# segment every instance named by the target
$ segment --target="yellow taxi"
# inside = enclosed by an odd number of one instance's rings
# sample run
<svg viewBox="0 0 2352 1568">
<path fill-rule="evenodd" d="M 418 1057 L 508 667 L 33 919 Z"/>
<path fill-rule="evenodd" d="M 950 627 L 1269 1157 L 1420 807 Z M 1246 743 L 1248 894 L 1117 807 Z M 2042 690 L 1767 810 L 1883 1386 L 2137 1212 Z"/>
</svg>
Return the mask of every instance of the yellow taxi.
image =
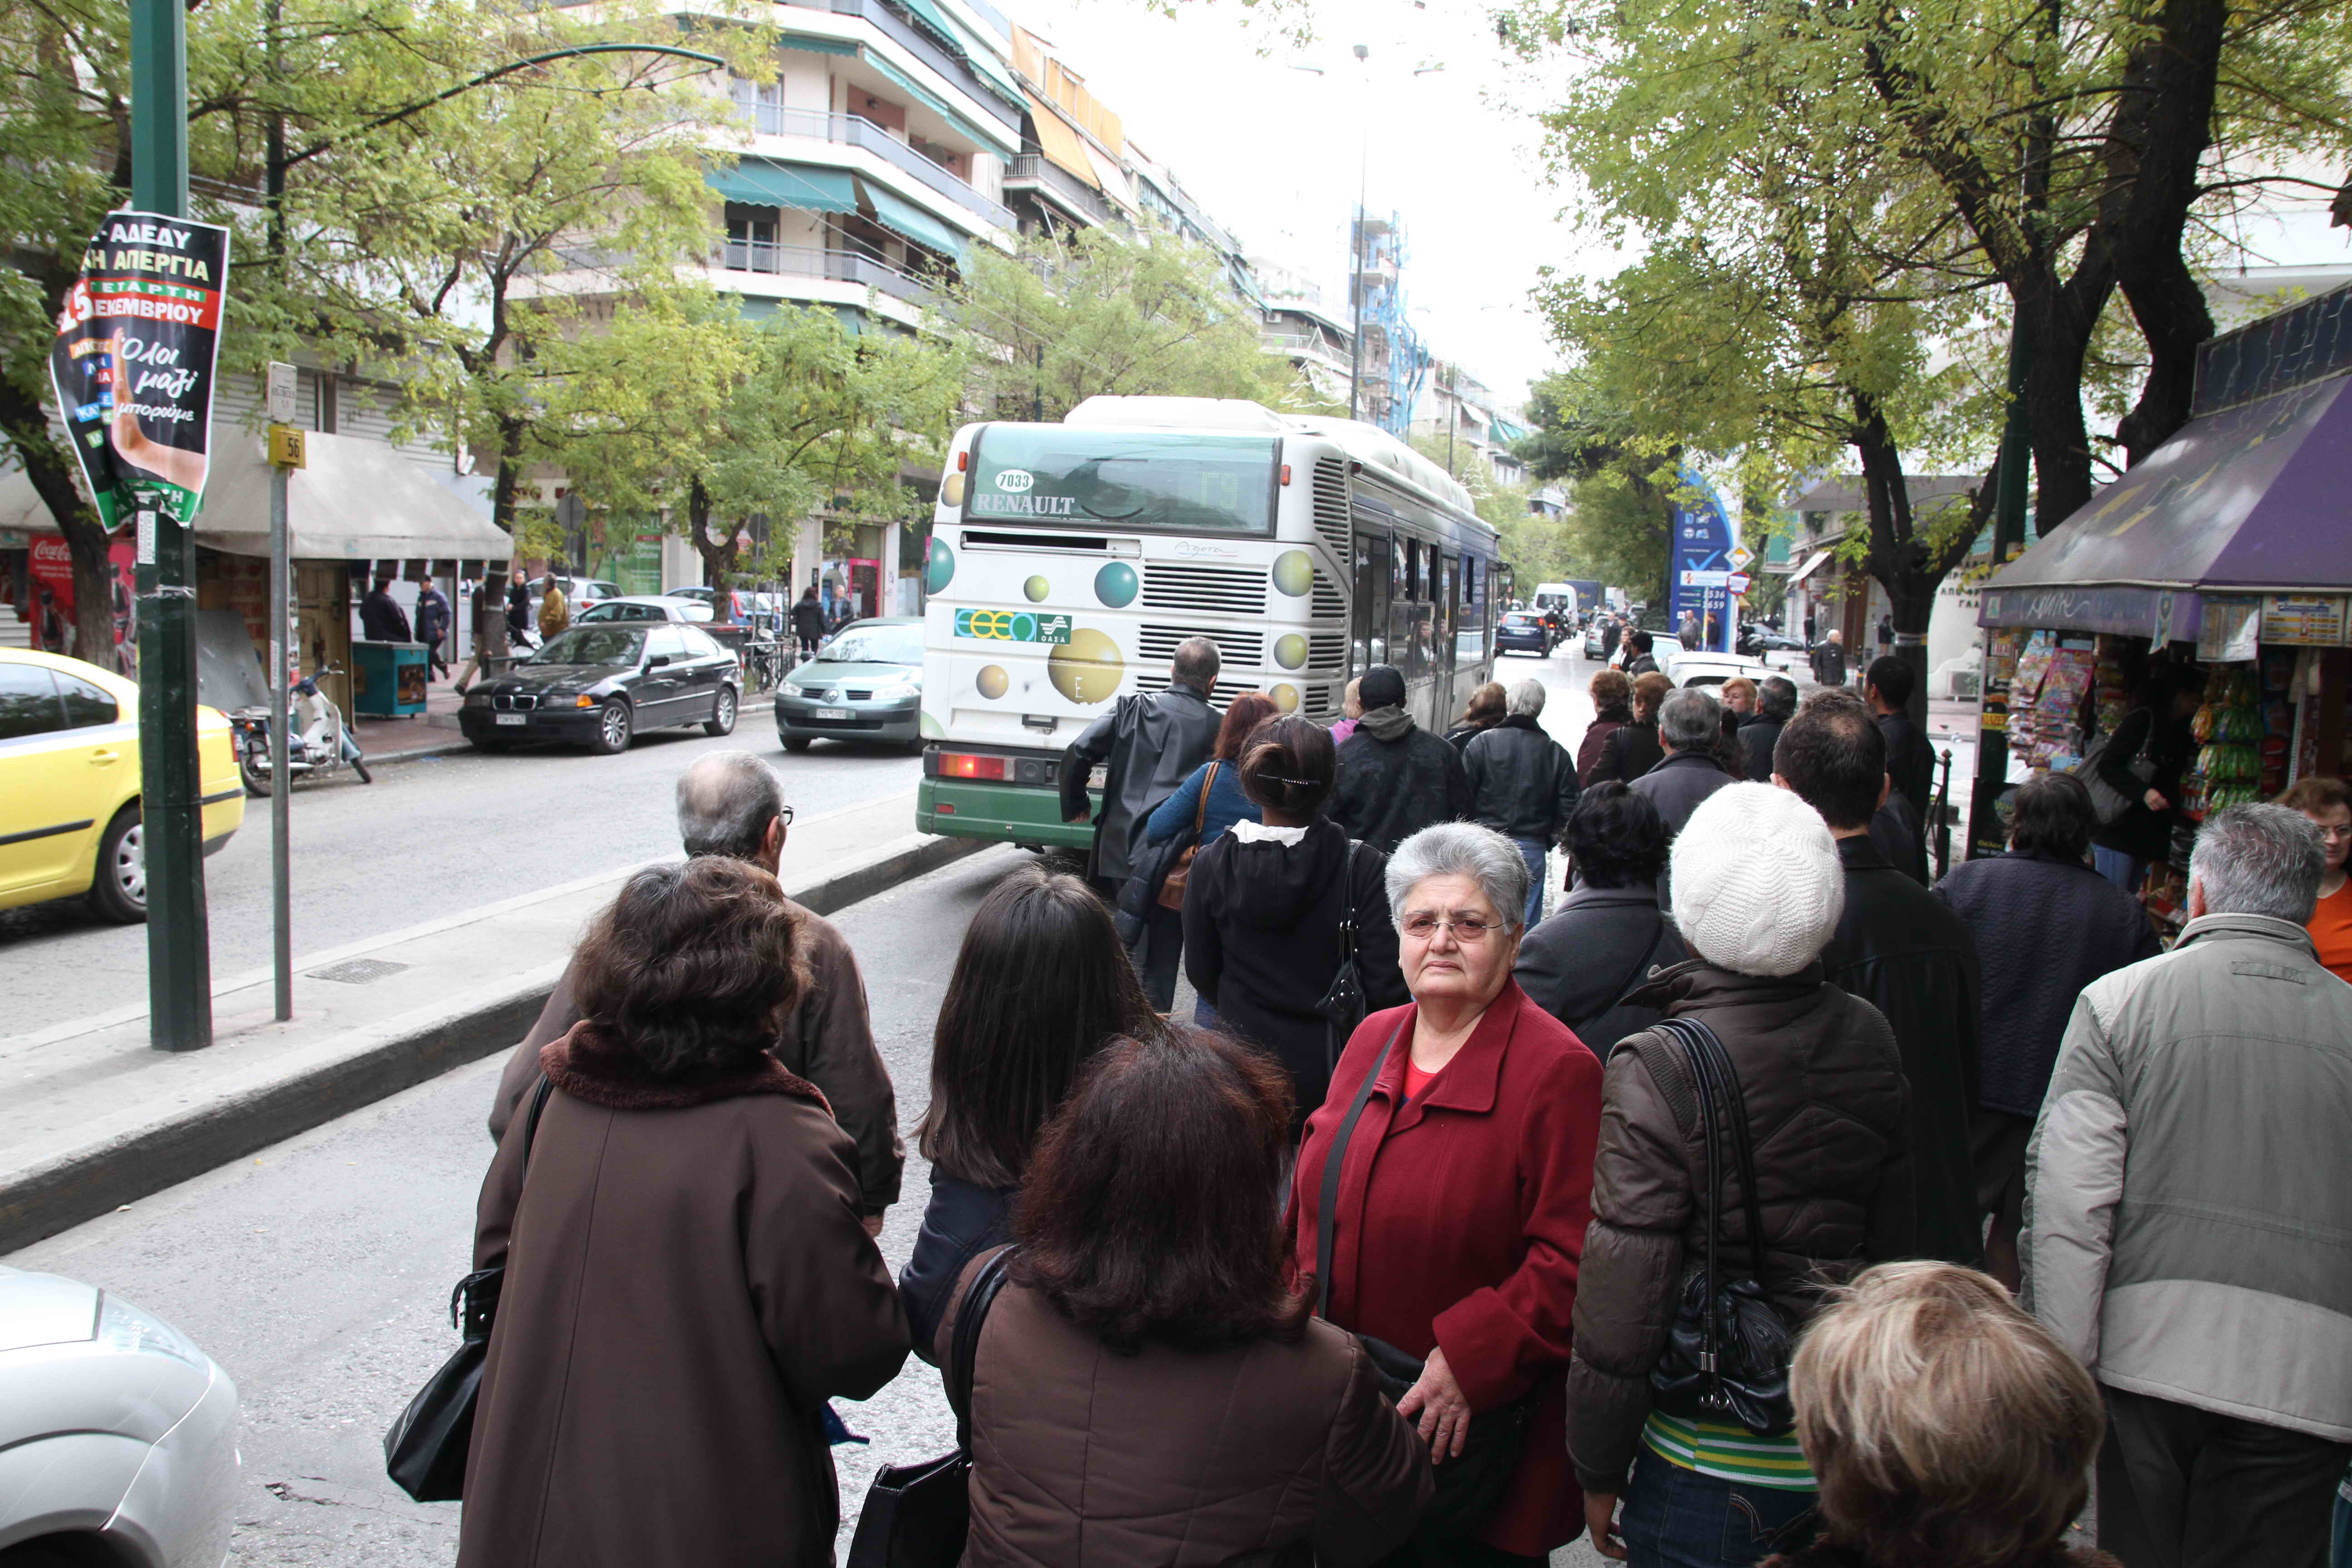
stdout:
<svg viewBox="0 0 2352 1568">
<path fill-rule="evenodd" d="M 38 652 L 0 648 L 0 909 L 83 895 L 94 911 L 106 919 L 131 923 L 146 918 L 146 888 L 140 816 L 141 765 L 137 683 L 83 661 Z M 197 707 L 204 851 L 207 856 L 225 845 L 242 822 L 244 795 L 227 720 L 213 707 Z"/>
</svg>

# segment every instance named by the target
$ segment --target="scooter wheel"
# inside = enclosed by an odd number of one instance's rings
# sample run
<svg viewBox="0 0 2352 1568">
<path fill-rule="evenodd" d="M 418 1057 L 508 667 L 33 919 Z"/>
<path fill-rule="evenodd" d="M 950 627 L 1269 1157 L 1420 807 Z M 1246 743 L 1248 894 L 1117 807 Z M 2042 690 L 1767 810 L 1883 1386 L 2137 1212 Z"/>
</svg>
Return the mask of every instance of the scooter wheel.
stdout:
<svg viewBox="0 0 2352 1568">
<path fill-rule="evenodd" d="M 352 766 L 362 784 L 372 784 L 373 777 L 363 761 L 354 758 L 352 762 Z"/>
</svg>

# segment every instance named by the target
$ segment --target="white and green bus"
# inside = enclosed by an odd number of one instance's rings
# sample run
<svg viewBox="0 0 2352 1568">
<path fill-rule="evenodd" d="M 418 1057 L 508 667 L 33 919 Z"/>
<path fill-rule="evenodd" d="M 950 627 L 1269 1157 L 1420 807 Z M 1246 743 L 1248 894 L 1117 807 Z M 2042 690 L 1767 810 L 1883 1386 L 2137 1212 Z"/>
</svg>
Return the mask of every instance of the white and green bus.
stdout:
<svg viewBox="0 0 2352 1568">
<path fill-rule="evenodd" d="M 1060 424 L 991 422 L 961 428 L 949 449 L 926 563 L 925 660 L 920 729 L 926 742 L 917 826 L 929 833 L 1083 849 L 1093 829 L 1062 822 L 1057 795 L 1063 751 L 1124 693 L 1163 689 L 1176 646 L 1198 635 L 1218 644 L 1223 664 L 1211 700 L 1219 707 L 1253 689 L 1321 723 L 1339 720 L 1347 681 L 1375 664 L 1394 664 L 1405 677 L 1410 711 L 1423 724 L 1441 730 L 1493 668 L 1493 628 L 1508 590 L 1497 581 L 1496 537 L 1456 480 L 1382 430 L 1359 422 L 1281 415 L 1255 403 L 1191 398 L 1100 396 L 1085 401 Z"/>
</svg>

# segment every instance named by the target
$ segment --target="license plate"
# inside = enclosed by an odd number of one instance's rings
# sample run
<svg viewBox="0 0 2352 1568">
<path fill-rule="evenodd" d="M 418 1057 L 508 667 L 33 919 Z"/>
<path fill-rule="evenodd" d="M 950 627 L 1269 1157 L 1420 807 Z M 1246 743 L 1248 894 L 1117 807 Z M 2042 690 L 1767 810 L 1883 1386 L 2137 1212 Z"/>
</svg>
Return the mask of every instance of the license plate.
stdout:
<svg viewBox="0 0 2352 1568">
<path fill-rule="evenodd" d="M 814 710 L 814 717 L 824 720 L 846 721 L 852 717 L 851 710 L 844 708 L 819 708 Z"/>
<path fill-rule="evenodd" d="M 527 715 L 521 713 L 503 712 L 493 715 L 495 723 L 503 726 L 520 726 L 526 723 Z"/>
</svg>

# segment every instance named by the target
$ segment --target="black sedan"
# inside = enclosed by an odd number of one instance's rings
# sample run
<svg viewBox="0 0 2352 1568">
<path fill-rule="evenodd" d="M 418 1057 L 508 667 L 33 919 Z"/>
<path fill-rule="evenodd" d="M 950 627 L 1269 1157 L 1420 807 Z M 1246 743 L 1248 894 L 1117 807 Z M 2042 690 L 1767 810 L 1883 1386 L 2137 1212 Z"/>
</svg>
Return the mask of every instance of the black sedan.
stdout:
<svg viewBox="0 0 2352 1568">
<path fill-rule="evenodd" d="M 1504 616 L 1496 631 L 1496 652 L 1497 657 L 1508 652 L 1520 652 L 1532 654 L 1539 658 L 1548 657 L 1552 647 L 1551 635 L 1539 612 L 1514 611 Z"/>
<path fill-rule="evenodd" d="M 1749 623 L 1742 626 L 1737 651 L 1750 657 L 1760 657 L 1770 651 L 1807 652 L 1806 645 L 1801 637 L 1790 636 L 1768 625 L 1760 623 Z"/>
<path fill-rule="evenodd" d="M 459 714 L 462 733 L 477 748 L 494 751 L 525 740 L 584 742 L 604 754 L 621 752 L 637 731 L 699 722 L 714 737 L 731 733 L 741 701 L 741 672 L 737 657 L 693 625 L 652 623 L 578 626 L 551 639 L 509 675 L 482 682 L 467 693 Z"/>
</svg>

